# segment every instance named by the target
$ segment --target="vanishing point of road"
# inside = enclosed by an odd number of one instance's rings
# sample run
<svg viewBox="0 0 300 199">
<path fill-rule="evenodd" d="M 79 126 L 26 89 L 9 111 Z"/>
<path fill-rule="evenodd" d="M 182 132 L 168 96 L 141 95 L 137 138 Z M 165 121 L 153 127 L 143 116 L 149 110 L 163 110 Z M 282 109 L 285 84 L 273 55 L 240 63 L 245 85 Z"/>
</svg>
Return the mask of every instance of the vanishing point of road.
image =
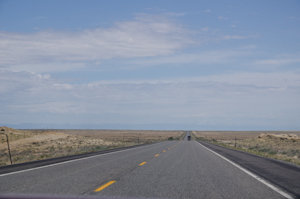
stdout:
<svg viewBox="0 0 300 199">
<path fill-rule="evenodd" d="M 0 193 L 5 194 L 11 193 L 20 194 L 40 194 L 82 196 L 114 197 L 163 198 L 196 198 L 194 199 L 203 198 L 270 198 L 274 199 L 279 198 L 285 198 L 284 196 L 231 163 L 225 159 L 219 156 L 196 141 L 188 141 L 187 137 L 190 133 L 188 132 L 183 140 L 175 141 L 167 141 L 109 153 L 73 160 L 27 170 L 14 172 L 6 174 L 0 174 Z"/>
</svg>

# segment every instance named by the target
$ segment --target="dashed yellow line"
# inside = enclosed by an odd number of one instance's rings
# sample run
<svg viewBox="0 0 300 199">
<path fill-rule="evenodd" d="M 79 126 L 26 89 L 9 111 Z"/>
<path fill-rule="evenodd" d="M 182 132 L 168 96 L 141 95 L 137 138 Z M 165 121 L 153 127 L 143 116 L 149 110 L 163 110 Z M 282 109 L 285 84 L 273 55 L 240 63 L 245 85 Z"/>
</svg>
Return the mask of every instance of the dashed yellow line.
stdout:
<svg viewBox="0 0 300 199">
<path fill-rule="evenodd" d="M 166 150 L 162 151 L 165 152 L 166 152 Z"/>
<path fill-rule="evenodd" d="M 167 149 L 170 150 L 170 148 Z"/>
<path fill-rule="evenodd" d="M 154 155 L 157 156 L 159 156 L 159 154 Z"/>
<path fill-rule="evenodd" d="M 94 192 L 98 192 L 104 189 L 112 184 L 116 182 L 117 181 L 111 181 L 109 182 L 95 190 Z"/>
<path fill-rule="evenodd" d="M 143 162 L 139 164 L 141 166 L 147 163 L 145 162 Z"/>
</svg>

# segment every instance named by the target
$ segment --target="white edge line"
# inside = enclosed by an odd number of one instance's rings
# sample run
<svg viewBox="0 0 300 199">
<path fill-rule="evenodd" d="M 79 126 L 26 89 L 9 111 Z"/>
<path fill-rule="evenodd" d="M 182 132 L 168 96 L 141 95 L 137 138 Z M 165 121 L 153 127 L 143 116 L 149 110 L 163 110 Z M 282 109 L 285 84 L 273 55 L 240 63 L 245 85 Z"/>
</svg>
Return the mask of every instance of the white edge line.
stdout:
<svg viewBox="0 0 300 199">
<path fill-rule="evenodd" d="M 4 174 L 0 174 L 0 177 L 14 174 L 30 171 L 39 169 L 49 167 L 68 163 L 82 160 L 96 157 L 110 154 L 115 153 L 121 152 L 134 149 L 141 147 L 146 147 L 150 145 L 145 145 L 147 146 L 142 146 L 136 147 L 129 149 L 121 150 L 113 152 L 110 152 L 102 154 L 92 156 L 81 158 L 76 159 L 62 162 L 58 163 L 56 163 L 48 165 L 37 167 L 29 169 L 22 170 L 20 171 L 12 172 Z"/>
<path fill-rule="evenodd" d="M 222 158 L 238 168 L 246 173 L 257 180 L 264 184 L 275 191 L 280 194 L 286 198 L 290 199 L 294 199 L 295 198 L 288 194 L 271 184 L 260 177 L 251 172 L 237 164 L 226 158 L 212 150 L 204 146 L 200 143 L 198 142 L 201 146 L 212 152 Z"/>
</svg>

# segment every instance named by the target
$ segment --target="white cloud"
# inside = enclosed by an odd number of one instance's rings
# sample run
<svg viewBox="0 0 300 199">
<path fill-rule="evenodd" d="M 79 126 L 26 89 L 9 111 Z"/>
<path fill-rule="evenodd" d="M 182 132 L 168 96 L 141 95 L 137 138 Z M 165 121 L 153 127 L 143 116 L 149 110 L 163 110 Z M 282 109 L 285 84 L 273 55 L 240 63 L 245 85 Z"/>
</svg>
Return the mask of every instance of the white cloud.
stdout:
<svg viewBox="0 0 300 199">
<path fill-rule="evenodd" d="M 82 70 L 92 65 L 101 69 L 104 60 L 117 58 L 121 58 L 125 60 L 128 58 L 140 58 L 151 59 L 150 63 L 155 64 L 159 62 L 164 63 L 175 63 L 174 59 L 180 63 L 195 61 L 200 63 L 219 62 L 219 60 L 225 61 L 232 56 L 232 51 L 222 52 L 218 55 L 214 55 L 212 51 L 200 54 L 178 54 L 184 47 L 199 45 L 205 42 L 214 42 L 222 40 L 241 39 L 256 37 L 253 35 L 244 36 L 240 35 L 220 35 L 217 30 L 212 30 L 208 27 L 201 28 L 201 31 L 193 31 L 185 28 L 180 24 L 166 16 L 182 15 L 185 13 L 168 13 L 160 15 L 137 14 L 134 20 L 130 21 L 116 22 L 113 27 L 71 32 L 66 32 L 49 30 L 26 34 L 18 33 L 0 32 L 0 68 L 15 71 L 29 71 L 38 73 L 45 72 L 60 72 Z M 234 53 L 240 54 L 238 51 Z"/>
<path fill-rule="evenodd" d="M 175 65 L 188 63 L 205 64 L 230 63 L 234 62 L 237 58 L 240 58 L 249 55 L 249 52 L 244 50 L 244 51 L 238 50 L 240 51 L 230 50 L 221 50 L 219 51 L 208 51 L 202 52 L 188 53 L 190 54 L 184 53 L 171 55 L 169 56 L 157 57 L 149 59 L 136 60 L 132 61 L 124 62 L 122 63 L 126 63 L 129 65 L 145 66 L 149 65 L 150 66 L 164 64 L 177 64 Z"/>
<path fill-rule="evenodd" d="M 231 85 L 242 85 L 249 86 L 249 85 L 257 87 L 268 88 L 271 90 L 275 89 L 280 90 L 287 87 L 300 87 L 300 75 L 296 73 L 290 72 L 278 73 L 280 72 L 266 73 L 260 73 L 256 72 L 254 73 L 244 72 L 241 72 L 237 73 L 225 74 L 217 75 L 213 75 L 201 77 L 191 78 L 187 78 L 190 80 L 188 81 L 210 82 L 223 83 Z"/>
<path fill-rule="evenodd" d="M 0 67 L 5 67 L 14 68 L 18 70 L 31 71 L 51 71 L 53 68 L 61 70 L 69 70 L 70 63 L 77 62 L 82 63 L 88 61 L 100 61 L 104 59 L 119 58 L 148 57 L 162 55 L 168 55 L 174 53 L 176 50 L 181 49 L 194 42 L 189 37 L 189 31 L 184 28 L 179 24 L 163 16 L 158 16 L 142 14 L 138 14 L 134 21 L 117 22 L 113 27 L 107 28 L 100 28 L 91 30 L 87 30 L 75 32 L 61 32 L 50 30 L 26 34 L 6 32 L 0 32 Z M 57 67 L 51 65 L 60 65 L 62 66 Z M 47 65 L 43 63 L 52 63 Z M 44 70 L 36 68 L 45 68 Z"/>
<path fill-rule="evenodd" d="M 47 102 L 32 104 L 14 104 L 9 107 L 14 110 L 24 111 L 28 113 L 38 113 L 43 112 L 57 114 L 64 114 L 75 113 L 77 114 L 86 113 L 86 112 L 85 108 L 78 105 L 78 103 L 76 103 L 68 101 L 58 101 L 54 102 Z"/>
<path fill-rule="evenodd" d="M 254 62 L 254 64 L 265 65 L 285 65 L 297 63 L 300 63 L 300 53 L 295 53 L 297 54 L 289 54 L 279 55 L 274 58 L 270 59 L 259 60 Z"/>
<path fill-rule="evenodd" d="M 78 62 L 53 62 L 51 63 L 42 63 L 20 64 L 11 65 L 9 68 L 10 70 L 15 71 L 33 71 L 37 73 L 44 72 L 57 72 L 74 71 L 82 69 L 87 68 L 87 64 L 86 63 Z M 99 65 L 101 63 L 96 63 L 96 65 Z"/>
<path fill-rule="evenodd" d="M 188 83 L 198 83 L 207 84 L 205 83 L 232 86 L 244 86 L 248 88 L 252 87 L 255 88 L 261 88 L 271 91 L 275 90 L 279 91 L 287 88 L 298 87 L 300 87 L 300 74 L 293 72 L 274 72 L 270 73 L 248 72 L 238 72 L 234 73 L 226 74 L 210 75 L 206 76 L 182 77 L 171 78 L 157 79 L 132 80 L 115 80 L 111 81 L 107 80 L 103 80 L 88 84 L 88 87 L 96 87 L 100 85 L 119 84 L 161 84 Z"/>
<path fill-rule="evenodd" d="M 173 79 L 163 81 L 157 80 L 148 80 L 132 82 L 127 81 L 99 82 L 76 85 L 58 81 L 46 75 L 42 75 L 25 72 L 0 71 L 0 119 L 2 123 L 17 123 L 37 121 L 44 123 L 74 123 L 79 122 L 87 124 L 92 123 L 125 123 L 129 124 L 138 123 L 168 123 L 172 124 L 181 123 L 192 124 L 229 125 L 233 124 L 244 125 L 255 124 L 256 126 L 263 125 L 271 125 L 290 124 L 292 118 L 299 118 L 300 80 L 298 74 L 288 73 L 240 73 L 225 75 L 218 75 L 189 78 Z"/>
<path fill-rule="evenodd" d="M 257 37 L 257 35 L 249 35 L 245 36 L 237 35 L 225 35 L 221 38 L 225 40 L 234 39 L 245 39 Z"/>
<path fill-rule="evenodd" d="M 177 78 L 163 81 L 159 80 L 128 81 L 98 82 L 88 84 L 74 85 L 67 83 L 58 81 L 46 75 L 42 76 L 38 74 L 23 72 L 0 71 L 0 93 L 1 109 L 11 109 L 26 112 L 79 113 L 101 113 L 99 112 L 114 113 L 118 112 L 125 114 L 132 107 L 142 106 L 144 108 L 139 111 L 134 109 L 134 112 L 153 111 L 158 114 L 162 111 L 166 111 L 173 114 L 173 111 L 168 108 L 175 106 L 183 106 L 193 112 L 192 107 L 196 104 L 201 107 L 207 104 L 225 103 L 234 105 L 234 95 L 237 99 L 257 96 L 256 103 L 270 98 L 270 96 L 282 98 L 284 92 L 284 97 L 295 96 L 295 93 L 299 98 L 300 84 L 299 74 L 287 73 L 240 73 L 224 75 L 217 75 L 188 78 Z M 217 112 L 212 105 L 211 109 Z M 151 108 L 156 107 L 154 111 Z M 162 108 L 166 106 L 167 109 Z"/>
</svg>

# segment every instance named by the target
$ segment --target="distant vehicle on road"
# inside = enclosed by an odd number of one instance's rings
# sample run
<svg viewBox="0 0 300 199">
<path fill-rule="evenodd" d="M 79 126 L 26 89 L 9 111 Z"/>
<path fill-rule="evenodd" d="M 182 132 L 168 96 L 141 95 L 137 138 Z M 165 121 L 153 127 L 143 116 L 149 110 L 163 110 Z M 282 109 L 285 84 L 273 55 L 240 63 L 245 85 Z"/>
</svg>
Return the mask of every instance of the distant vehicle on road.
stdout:
<svg viewBox="0 0 300 199">
<path fill-rule="evenodd" d="M 188 141 L 192 140 L 191 139 L 191 136 L 188 136 Z"/>
</svg>

